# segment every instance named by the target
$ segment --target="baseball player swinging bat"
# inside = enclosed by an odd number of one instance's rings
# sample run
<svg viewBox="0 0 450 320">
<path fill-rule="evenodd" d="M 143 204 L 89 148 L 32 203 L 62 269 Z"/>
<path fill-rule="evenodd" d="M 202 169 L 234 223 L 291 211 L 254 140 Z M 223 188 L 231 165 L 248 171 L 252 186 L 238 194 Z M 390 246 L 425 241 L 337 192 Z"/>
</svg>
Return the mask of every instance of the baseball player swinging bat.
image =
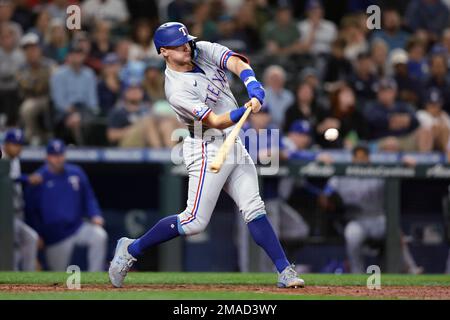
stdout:
<svg viewBox="0 0 450 320">
<path fill-rule="evenodd" d="M 253 103 L 260 103 L 256 98 L 252 98 L 252 99 L 244 105 L 248 108 L 247 109 L 241 118 L 227 137 L 222 145 L 219 149 L 215 158 L 210 167 L 210 170 L 215 173 L 219 172 L 223 163 L 225 162 L 227 155 L 230 149 L 238 135 L 243 125 L 247 119 L 252 110 L 250 105 Z"/>
<path fill-rule="evenodd" d="M 109 270 L 109 276 L 112 284 L 116 287 L 121 287 L 129 270 L 135 261 L 147 250 L 159 244 L 179 236 L 188 236 L 202 232 L 208 225 L 221 191 L 227 192 L 237 205 L 254 241 L 267 253 L 278 271 L 277 287 L 303 287 L 304 283 L 288 260 L 266 214 L 265 206 L 259 192 L 257 171 L 249 154 L 238 137 L 238 133 L 251 112 L 258 112 L 265 97 L 265 91 L 251 67 L 247 58 L 219 44 L 205 41 L 195 41 L 195 37 L 190 35 L 186 27 L 178 22 L 167 22 L 158 27 L 153 38 L 157 52 L 163 56 L 166 63 L 165 78 L 165 91 L 166 97 L 181 123 L 187 126 L 190 134 L 182 141 L 183 158 L 189 176 L 187 205 L 183 211 L 174 213 L 162 219 L 138 239 L 121 238 L 118 242 Z M 227 77 L 226 70 L 240 77 L 246 88 L 250 99 L 244 106 L 239 106 L 230 88 Z M 202 133 L 196 132 L 195 127 L 200 124 L 208 128 L 219 130 L 227 137 L 222 145 L 215 144 Z M 230 150 L 232 144 L 236 151 L 237 161 L 224 165 L 227 156 L 235 150 Z"/>
</svg>

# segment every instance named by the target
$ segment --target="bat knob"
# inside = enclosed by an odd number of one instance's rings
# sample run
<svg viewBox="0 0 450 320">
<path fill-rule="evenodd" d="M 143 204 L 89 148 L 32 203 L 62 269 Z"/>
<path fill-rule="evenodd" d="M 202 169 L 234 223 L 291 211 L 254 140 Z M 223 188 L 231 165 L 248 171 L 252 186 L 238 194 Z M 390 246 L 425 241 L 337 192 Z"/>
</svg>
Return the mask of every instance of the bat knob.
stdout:
<svg viewBox="0 0 450 320">
<path fill-rule="evenodd" d="M 220 170 L 221 169 L 217 166 L 213 164 L 211 164 L 210 169 L 210 171 L 214 173 L 218 173 Z"/>
</svg>

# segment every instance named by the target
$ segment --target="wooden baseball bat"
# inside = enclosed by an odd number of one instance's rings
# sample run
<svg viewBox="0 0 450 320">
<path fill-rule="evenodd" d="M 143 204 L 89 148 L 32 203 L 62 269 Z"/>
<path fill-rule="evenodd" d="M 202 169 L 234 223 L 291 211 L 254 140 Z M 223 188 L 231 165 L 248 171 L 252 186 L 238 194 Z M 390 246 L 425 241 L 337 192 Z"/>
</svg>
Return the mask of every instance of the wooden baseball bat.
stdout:
<svg viewBox="0 0 450 320">
<path fill-rule="evenodd" d="M 215 173 L 219 172 L 227 156 L 229 151 L 240 131 L 247 118 L 252 111 L 252 107 L 247 107 L 247 109 L 241 118 L 237 123 L 224 142 L 219 149 L 214 160 L 210 166 L 210 170 Z"/>
</svg>

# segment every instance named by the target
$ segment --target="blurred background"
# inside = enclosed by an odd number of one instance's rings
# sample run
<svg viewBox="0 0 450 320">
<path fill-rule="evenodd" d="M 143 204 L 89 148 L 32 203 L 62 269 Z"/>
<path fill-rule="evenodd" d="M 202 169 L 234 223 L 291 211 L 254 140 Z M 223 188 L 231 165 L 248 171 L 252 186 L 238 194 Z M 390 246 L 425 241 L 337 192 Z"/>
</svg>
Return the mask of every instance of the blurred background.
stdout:
<svg viewBox="0 0 450 320">
<path fill-rule="evenodd" d="M 260 175 L 260 188 L 270 216 L 290 257 L 300 272 L 355 273 L 365 272 L 367 265 L 376 264 L 389 272 L 420 273 L 450 273 L 449 248 L 449 190 L 450 81 L 448 68 L 450 56 L 450 0 L 401 0 L 395 1 L 341 0 L 278 1 L 274 0 L 96 0 L 74 1 L 0 0 L 0 141 L 4 144 L 3 155 L 13 159 L 6 145 L 21 145 L 19 155 L 22 174 L 9 179 L 9 160 L 0 161 L 0 203 L 2 250 L 0 266 L 4 269 L 26 270 L 22 255 L 35 257 L 22 247 L 26 244 L 37 247 L 38 262 L 29 268 L 40 270 L 52 269 L 47 263 L 45 236 L 39 233 L 18 237 L 12 226 L 18 212 L 24 216 L 19 219 L 33 227 L 33 213 L 29 204 L 35 195 L 29 185 L 43 183 L 29 178 L 46 160 L 46 145 L 56 137 L 66 144 L 66 161 L 80 166 L 88 178 L 102 219 L 94 221 L 105 233 L 96 233 L 105 248 L 104 270 L 112 256 L 115 243 L 120 236 L 138 237 L 162 217 L 185 209 L 188 179 L 182 169 L 171 163 L 171 149 L 180 142 L 172 137 L 174 130 L 183 130 L 164 96 L 164 62 L 155 50 L 152 38 L 157 25 L 167 21 L 182 21 L 198 40 L 217 42 L 249 57 L 252 67 L 267 91 L 263 111 L 251 117 L 245 128 L 279 130 L 280 140 L 275 148 L 281 160 L 281 170 L 275 175 Z M 230 198 L 224 193 L 218 203 L 210 225 L 204 233 L 172 242 L 151 250 L 136 265 L 136 270 L 233 271 L 270 271 L 270 265 L 250 243 L 241 219 Z M 80 240 L 70 248 L 70 261 L 88 270 L 90 244 Z M 72 4 L 81 6 L 81 31 L 66 28 L 67 7 Z M 240 104 L 248 99 L 245 86 L 229 73 L 230 86 Z M 369 5 L 378 5 L 380 15 L 371 18 L 379 28 L 368 28 Z M 255 161 L 262 161 L 269 146 L 258 143 Z M 349 171 L 351 165 L 361 168 L 374 167 L 373 173 Z M 10 201 L 22 196 L 24 203 L 18 206 Z M 242 137 L 247 147 L 253 142 Z M 15 139 L 11 130 L 20 130 Z M 90 215 L 82 210 L 76 214 Z"/>
</svg>

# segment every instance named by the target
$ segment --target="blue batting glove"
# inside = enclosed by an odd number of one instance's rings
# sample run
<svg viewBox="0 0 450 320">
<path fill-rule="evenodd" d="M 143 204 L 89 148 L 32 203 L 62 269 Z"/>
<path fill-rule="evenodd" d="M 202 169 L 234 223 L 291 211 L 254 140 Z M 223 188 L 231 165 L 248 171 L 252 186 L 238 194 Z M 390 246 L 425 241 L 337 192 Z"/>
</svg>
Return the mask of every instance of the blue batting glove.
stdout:
<svg viewBox="0 0 450 320">
<path fill-rule="evenodd" d="M 250 99 L 253 98 L 257 98 L 260 103 L 263 104 L 265 93 L 264 89 L 259 81 L 256 80 L 255 75 L 255 74 L 252 69 L 244 69 L 240 74 L 240 78 L 243 82 L 247 89 L 248 94 Z"/>
<path fill-rule="evenodd" d="M 258 100 L 261 104 L 262 106 L 265 96 L 265 91 L 261 83 L 257 81 L 252 81 L 254 82 L 250 82 L 247 87 L 248 94 L 250 99 L 253 98 L 257 98 Z"/>
</svg>

